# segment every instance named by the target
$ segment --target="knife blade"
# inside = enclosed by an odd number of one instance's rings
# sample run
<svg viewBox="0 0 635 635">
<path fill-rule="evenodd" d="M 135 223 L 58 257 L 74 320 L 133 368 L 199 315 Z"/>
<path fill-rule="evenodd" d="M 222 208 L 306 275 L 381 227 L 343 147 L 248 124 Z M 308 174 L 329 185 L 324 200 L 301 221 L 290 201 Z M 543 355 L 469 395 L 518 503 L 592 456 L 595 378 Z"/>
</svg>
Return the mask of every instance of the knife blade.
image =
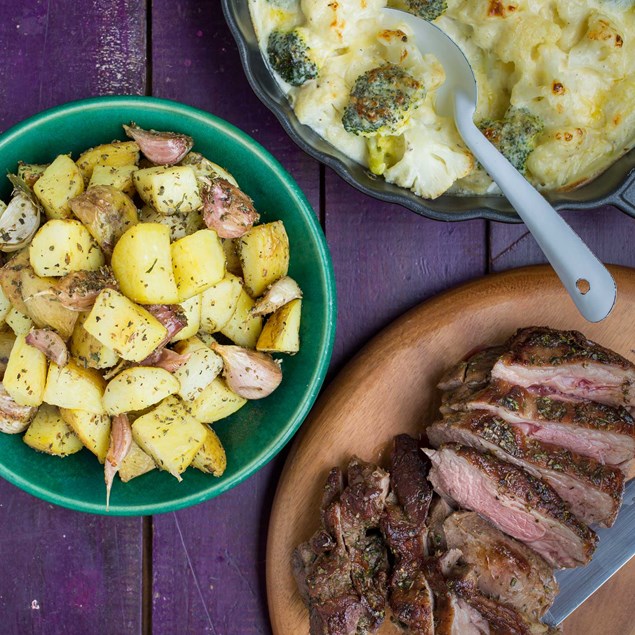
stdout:
<svg viewBox="0 0 635 635">
<path fill-rule="evenodd" d="M 612 528 L 596 528 L 599 539 L 598 546 L 591 562 L 586 567 L 558 571 L 555 576 L 560 586 L 560 591 L 553 605 L 543 618 L 544 622 L 551 626 L 557 626 L 608 580 L 635 555 L 635 478 L 626 485 L 621 509 Z"/>
</svg>

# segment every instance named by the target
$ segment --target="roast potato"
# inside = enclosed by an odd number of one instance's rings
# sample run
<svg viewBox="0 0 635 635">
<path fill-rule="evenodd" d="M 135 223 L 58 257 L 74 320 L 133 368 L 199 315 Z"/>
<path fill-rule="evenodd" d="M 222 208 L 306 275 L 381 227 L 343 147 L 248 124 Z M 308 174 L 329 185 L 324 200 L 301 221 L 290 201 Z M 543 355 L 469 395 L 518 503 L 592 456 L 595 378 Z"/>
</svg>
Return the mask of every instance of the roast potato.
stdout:
<svg viewBox="0 0 635 635">
<path fill-rule="evenodd" d="M 206 428 L 188 413 L 183 404 L 178 398 L 171 396 L 166 399 L 148 413 L 136 419 L 132 425 L 133 438 L 143 451 L 152 457 L 159 468 L 167 471 L 181 481 L 180 475 L 188 467 L 206 439 Z"/>
<path fill-rule="evenodd" d="M 242 289 L 237 302 L 235 310 L 229 320 L 219 331 L 237 345 L 247 348 L 255 348 L 262 329 L 263 318 L 259 316 L 255 316 L 250 312 L 256 302 Z"/>
<path fill-rule="evenodd" d="M 95 186 L 110 186 L 124 193 L 130 197 L 134 196 L 136 192 L 133 179 L 133 174 L 138 168 L 135 164 L 129 165 L 117 166 L 95 165 L 89 182 L 88 189 Z"/>
<path fill-rule="evenodd" d="M 277 310 L 269 317 L 262 330 L 257 342 L 256 349 L 260 351 L 284 353 L 293 354 L 298 352 L 300 347 L 299 335 L 301 316 L 301 307 L 302 303 L 301 299 L 294 299 Z"/>
<path fill-rule="evenodd" d="M 227 464 L 227 460 L 225 451 L 220 440 L 214 431 L 208 426 L 206 426 L 206 434 L 204 443 L 192 460 L 192 466 L 201 471 L 219 477 L 224 473 Z"/>
<path fill-rule="evenodd" d="M 187 213 L 197 211 L 202 207 L 202 203 L 199 192 L 199 188 L 194 170 L 189 166 L 156 166 L 136 171 L 133 176 L 136 189 L 141 199 L 155 210 L 163 214 Z"/>
<path fill-rule="evenodd" d="M 193 402 L 187 402 L 189 412 L 199 421 L 205 423 L 211 423 L 229 416 L 238 410 L 246 404 L 247 400 L 241 397 L 228 388 L 223 378 L 217 377 L 205 388 Z"/>
<path fill-rule="evenodd" d="M 104 463 L 109 448 L 111 423 L 110 418 L 108 415 L 94 413 L 82 410 L 76 410 L 60 408 L 60 414 L 62 418 L 75 433 L 86 448 L 96 455 L 100 463 Z"/>
<path fill-rule="evenodd" d="M 242 281 L 234 275 L 228 273 L 222 280 L 205 291 L 201 296 L 201 313 L 200 330 L 207 333 L 212 333 L 220 331 L 229 321 L 236 310 L 237 305 L 242 292 Z"/>
<path fill-rule="evenodd" d="M 102 398 L 106 383 L 102 376 L 97 370 L 90 368 L 84 368 L 78 365 L 71 359 L 63 368 L 54 363 L 50 362 L 43 398 L 46 403 L 73 410 L 84 410 L 92 413 L 105 414 Z"/>
<path fill-rule="evenodd" d="M 17 336 L 10 354 L 2 383 L 5 389 L 15 402 L 23 406 L 39 406 L 43 401 L 47 375 L 48 362 L 46 357 L 41 351 L 26 343 L 24 334 Z"/>
<path fill-rule="evenodd" d="M 77 165 L 81 173 L 86 184 L 90 181 L 95 166 L 108 166 L 115 167 L 119 166 L 136 165 L 139 161 L 139 147 L 135 141 L 115 141 L 114 142 L 97 146 L 89 149 L 82 153 L 77 161 Z"/>
<path fill-rule="evenodd" d="M 162 224 L 154 223 L 143 223 L 129 228 L 118 241 L 112 254 L 111 266 L 122 292 L 133 301 L 145 304 L 175 304 L 180 300 L 174 276 L 171 255 L 169 229 Z"/>
<path fill-rule="evenodd" d="M 62 457 L 79 452 L 83 446 L 80 439 L 62 418 L 58 409 L 45 403 L 40 406 L 36 415 L 23 437 L 24 442 L 35 450 Z"/>
<path fill-rule="evenodd" d="M 143 451 L 137 443 L 133 440 L 126 456 L 121 463 L 118 474 L 123 482 L 127 482 L 156 468 L 155 462 L 147 453 Z"/>
<path fill-rule="evenodd" d="M 40 202 L 48 218 L 53 219 L 64 219 L 72 216 L 69 201 L 81 193 L 84 189 L 84 181 L 81 173 L 74 161 L 67 155 L 59 155 L 44 171 L 34 184 L 33 191 Z"/>
</svg>

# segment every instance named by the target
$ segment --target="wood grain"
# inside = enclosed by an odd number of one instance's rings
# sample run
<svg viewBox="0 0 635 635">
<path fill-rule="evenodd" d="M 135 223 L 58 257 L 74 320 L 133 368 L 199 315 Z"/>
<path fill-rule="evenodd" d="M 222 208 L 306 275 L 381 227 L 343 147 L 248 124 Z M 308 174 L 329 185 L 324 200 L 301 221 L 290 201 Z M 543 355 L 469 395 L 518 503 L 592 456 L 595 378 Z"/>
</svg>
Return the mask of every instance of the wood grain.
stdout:
<svg viewBox="0 0 635 635">
<path fill-rule="evenodd" d="M 398 433 L 417 434 L 425 423 L 431 421 L 436 410 L 436 382 L 446 367 L 476 347 L 505 340 L 517 327 L 546 323 L 556 328 L 573 328 L 581 330 L 591 338 L 633 359 L 632 334 L 632 316 L 635 309 L 635 270 L 613 268 L 620 290 L 617 305 L 609 318 L 600 324 L 588 324 L 580 316 L 551 270 L 545 266 L 516 270 L 482 279 L 444 294 L 408 312 L 368 344 L 335 380 L 318 402 L 293 445 L 279 484 L 272 510 L 267 549 L 267 591 L 273 630 L 276 635 L 308 633 L 308 614 L 297 592 L 290 566 L 291 551 L 317 528 L 319 499 L 325 476 L 333 465 L 343 465 L 353 453 L 369 461 L 380 461 L 389 441 Z M 630 629 L 631 606 L 623 603 L 624 594 L 609 596 L 605 592 L 592 596 L 565 625 L 566 635 L 601 632 L 605 635 L 622 635 Z M 612 583 L 613 588 L 628 589 L 635 580 L 635 567 L 623 568 Z M 602 623 L 602 630 L 589 630 L 590 625 Z"/>
<path fill-rule="evenodd" d="M 142 633 L 142 520 L 138 518 L 102 518 L 58 508 L 30 496 L 4 481 L 0 481 L 0 551 L 3 563 L 3 574 L 0 578 L 0 611 L 3 634 L 49 634 L 82 635 L 106 632 L 110 635 Z M 4 62 L 0 66 L 0 131 L 45 108 L 70 100 L 111 93 L 143 93 L 145 89 L 145 2 L 141 0 L 67 0 L 23 2 L 0 0 L 0 51 Z"/>
</svg>

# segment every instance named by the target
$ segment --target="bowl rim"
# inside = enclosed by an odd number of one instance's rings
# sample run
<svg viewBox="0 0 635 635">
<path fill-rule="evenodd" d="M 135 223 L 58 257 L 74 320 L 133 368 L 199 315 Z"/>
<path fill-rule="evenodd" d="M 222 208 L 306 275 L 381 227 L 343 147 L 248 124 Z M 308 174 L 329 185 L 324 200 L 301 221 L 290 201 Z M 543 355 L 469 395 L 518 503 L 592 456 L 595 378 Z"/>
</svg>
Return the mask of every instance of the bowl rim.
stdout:
<svg viewBox="0 0 635 635">
<path fill-rule="evenodd" d="M 185 495 L 176 501 L 143 505 L 124 505 L 112 503 L 107 513 L 103 504 L 86 503 L 71 496 L 50 491 L 0 464 L 0 476 L 21 489 L 43 500 L 72 510 L 110 516 L 128 516 L 151 515 L 174 511 L 209 500 L 237 486 L 273 459 L 291 439 L 303 422 L 316 399 L 326 376 L 334 347 L 337 306 L 336 287 L 332 261 L 323 230 L 311 205 L 296 181 L 270 152 L 244 131 L 214 114 L 172 100 L 140 95 L 113 95 L 72 101 L 61 104 L 33 115 L 10 127 L 0 135 L 0 152 L 19 135 L 36 127 L 43 122 L 52 119 L 83 114 L 90 110 L 135 105 L 147 109 L 185 115 L 234 137 L 247 147 L 276 174 L 285 185 L 307 223 L 310 236 L 319 254 L 323 273 L 321 284 L 327 301 L 324 307 L 323 330 L 317 362 L 312 372 L 303 397 L 296 406 L 287 425 L 262 454 L 240 467 L 232 477 L 222 481 L 210 481 L 211 487 L 195 494 Z"/>
<path fill-rule="evenodd" d="M 364 168 L 324 140 L 314 130 L 298 121 L 276 80 L 274 89 L 268 86 L 261 80 L 260 73 L 272 74 L 259 49 L 255 60 L 254 51 L 241 27 L 238 12 L 241 6 L 246 6 L 250 0 L 220 0 L 226 22 L 237 44 L 242 65 L 248 81 L 256 95 L 275 116 L 285 131 L 297 145 L 309 155 L 331 168 L 347 183 L 367 195 L 382 201 L 400 205 L 419 215 L 435 220 L 451 222 L 479 219 L 518 224 L 523 222 L 504 196 L 486 195 L 475 195 L 467 197 L 444 195 L 434 200 L 421 198 L 410 191 L 373 176 Z M 603 175 L 613 169 L 622 173 L 616 180 L 617 184 L 613 189 L 599 195 L 590 195 L 586 198 L 579 198 L 580 193 L 584 194 L 585 185 L 571 192 L 546 193 L 545 197 L 556 210 L 588 210 L 611 204 L 629 216 L 635 217 L 635 147 L 608 166 Z M 462 206 L 453 210 L 443 209 L 453 202 L 462 201 Z M 315 147 L 317 143 L 329 145 L 328 151 L 323 151 Z M 364 172 L 363 182 L 352 171 Z M 381 189 L 373 186 L 374 182 L 382 183 Z M 601 173 L 590 184 L 602 178 Z M 494 201 L 500 205 L 494 207 Z"/>
</svg>

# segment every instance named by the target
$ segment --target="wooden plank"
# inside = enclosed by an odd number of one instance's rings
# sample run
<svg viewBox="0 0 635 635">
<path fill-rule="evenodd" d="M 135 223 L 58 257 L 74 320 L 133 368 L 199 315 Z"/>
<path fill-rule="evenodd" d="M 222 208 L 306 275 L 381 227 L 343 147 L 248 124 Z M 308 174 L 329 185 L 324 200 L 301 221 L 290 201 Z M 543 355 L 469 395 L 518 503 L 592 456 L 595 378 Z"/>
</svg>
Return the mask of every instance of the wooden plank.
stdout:
<svg viewBox="0 0 635 635">
<path fill-rule="evenodd" d="M 635 223 L 627 216 L 613 207 L 607 206 L 594 210 L 566 212 L 563 215 L 574 229 L 603 262 L 633 266 L 635 265 L 635 251 L 632 246 L 635 239 Z M 491 223 L 490 242 L 490 267 L 492 271 L 499 271 L 518 266 L 546 262 L 544 256 L 524 225 L 507 225 L 499 223 Z"/>
<path fill-rule="evenodd" d="M 3 574 L 0 578 L 0 613 L 3 618 L 3 633 L 65 633 L 69 635 L 105 632 L 116 634 L 141 633 L 142 623 L 142 519 L 107 518 L 82 514 L 55 507 L 25 494 L 3 480 L 0 484 L 0 549 L 3 559 Z M 143 93 L 145 89 L 145 2 L 141 0 L 91 0 L 79 3 L 72 0 L 22 2 L 18 3 L 0 0 L 0 10 L 4 18 L 0 23 L 0 52 L 4 61 L 0 68 L 0 129 L 4 129 L 30 115 L 59 103 L 100 94 L 123 93 Z"/>
<path fill-rule="evenodd" d="M 269 632 L 264 585 L 264 551 L 269 510 L 281 463 L 279 458 L 252 477 L 247 482 L 216 499 L 193 508 L 153 517 L 153 583 L 152 632 L 156 635 L 171 635 L 175 633 L 209 633 L 221 635 L 244 635 Z M 298 182 L 317 212 L 320 208 L 319 165 L 293 144 L 274 117 L 259 101 L 249 86 L 241 67 L 237 49 L 217 3 L 206 0 L 154 0 L 152 7 L 152 91 L 155 96 L 182 101 L 226 119 L 252 136 L 277 157 Z"/>
<path fill-rule="evenodd" d="M 485 274 L 486 225 L 482 220 L 459 223 L 444 223 L 425 219 L 404 208 L 374 200 L 357 191 L 327 168 L 325 193 L 326 199 L 325 229 L 333 258 L 338 294 L 338 324 L 332 368 L 338 368 L 378 331 L 408 309 L 437 293 L 464 281 Z"/>
<path fill-rule="evenodd" d="M 69 0 L 40 0 L 16 3 L 9 0 L 0 0 L 0 9 L 4 18 L 0 24 L 0 52 L 4 61 L 0 68 L 0 102 L 3 106 L 0 116 L 0 129 L 53 105 L 96 95 L 136 93 L 143 94 L 145 90 L 145 0 L 88 0 L 80 3 Z"/>
</svg>

